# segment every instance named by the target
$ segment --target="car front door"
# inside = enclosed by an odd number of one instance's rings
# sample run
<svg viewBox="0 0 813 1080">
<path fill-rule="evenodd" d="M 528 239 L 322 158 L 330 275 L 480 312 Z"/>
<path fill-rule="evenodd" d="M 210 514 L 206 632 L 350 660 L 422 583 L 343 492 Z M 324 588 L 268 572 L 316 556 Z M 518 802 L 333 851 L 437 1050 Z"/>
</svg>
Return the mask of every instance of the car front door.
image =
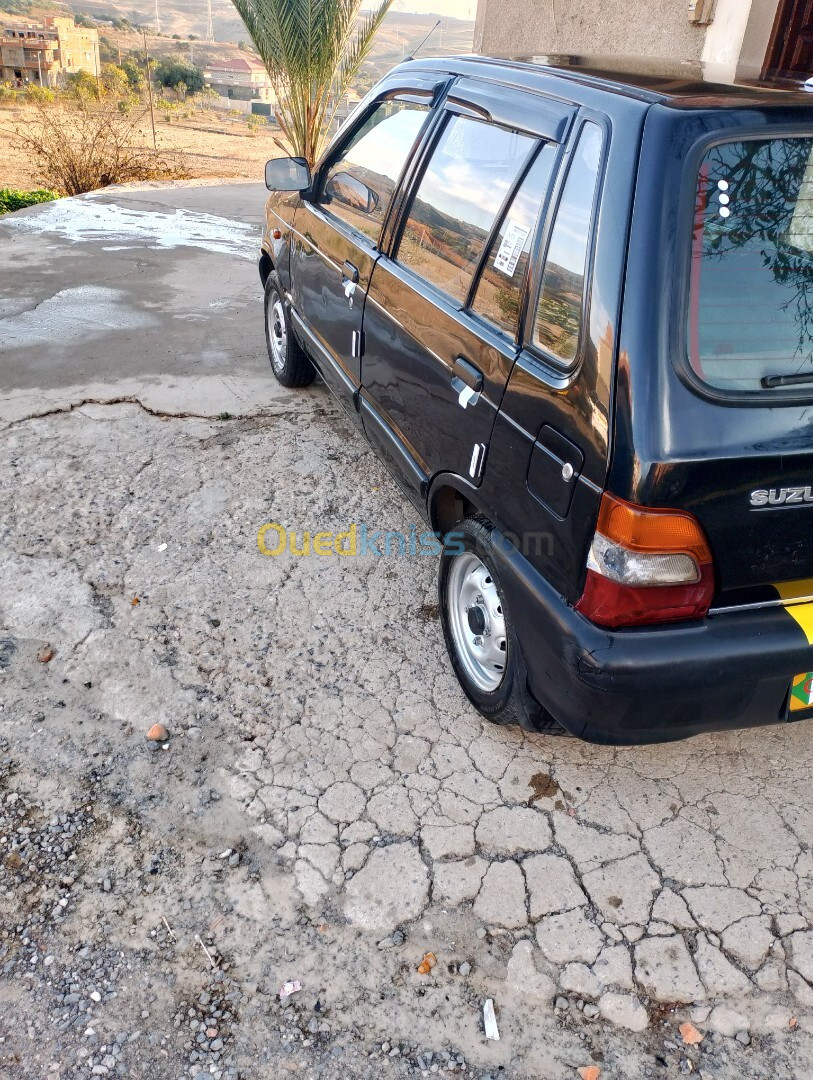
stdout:
<svg viewBox="0 0 813 1080">
<path fill-rule="evenodd" d="M 365 302 L 361 408 L 365 431 L 407 489 L 424 495 L 429 479 L 440 472 L 453 472 L 479 485 L 496 413 L 517 352 L 517 327 L 525 289 L 526 268 L 537 219 L 546 199 L 560 146 L 573 110 L 562 104 L 519 94 L 512 116 L 511 90 L 479 88 L 475 80 L 465 79 L 450 89 L 435 136 L 416 166 L 409 197 L 402 202 L 389 253 L 377 261 Z"/>
<path fill-rule="evenodd" d="M 379 250 L 379 237 L 401 175 L 429 117 L 437 85 L 431 84 L 383 93 L 337 143 L 315 175 L 311 195 L 302 201 L 295 215 L 291 251 L 291 290 L 294 328 L 331 389 L 356 418 L 359 378 L 361 321 L 366 291 Z"/>
</svg>

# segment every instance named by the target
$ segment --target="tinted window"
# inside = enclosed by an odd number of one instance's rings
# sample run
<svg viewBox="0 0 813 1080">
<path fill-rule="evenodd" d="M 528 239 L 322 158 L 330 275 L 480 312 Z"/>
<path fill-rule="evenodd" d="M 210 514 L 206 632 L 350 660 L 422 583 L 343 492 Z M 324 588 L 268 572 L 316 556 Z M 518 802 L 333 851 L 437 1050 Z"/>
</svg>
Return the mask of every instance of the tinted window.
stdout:
<svg viewBox="0 0 813 1080">
<path fill-rule="evenodd" d="M 533 145 L 529 137 L 464 117 L 453 116 L 446 125 L 417 191 L 399 247 L 398 259 L 462 303 L 466 299 L 473 273 L 501 205 L 512 186 Z"/>
<path fill-rule="evenodd" d="M 700 165 L 692 249 L 688 337 L 690 361 L 697 375 L 715 387 L 769 392 L 793 376 L 813 375 L 813 137 L 731 142 L 712 148 Z"/>
<path fill-rule="evenodd" d="M 565 363 L 572 363 L 576 356 L 582 318 L 584 285 L 595 194 L 600 164 L 602 138 L 600 127 L 588 122 L 583 128 L 571 162 L 558 208 L 548 248 L 534 328 L 534 342 Z"/>
<path fill-rule="evenodd" d="M 355 133 L 326 173 L 320 200 L 332 213 L 372 239 L 377 240 L 388 208 L 408 155 L 428 112 L 428 106 L 407 102 L 389 101 L 381 104 Z"/>
<path fill-rule="evenodd" d="M 521 294 L 527 267 L 534 228 L 549 185 L 557 148 L 549 144 L 542 147 L 526 177 L 514 197 L 492 245 L 476 291 L 473 309 L 512 336 L 516 334 Z"/>
</svg>

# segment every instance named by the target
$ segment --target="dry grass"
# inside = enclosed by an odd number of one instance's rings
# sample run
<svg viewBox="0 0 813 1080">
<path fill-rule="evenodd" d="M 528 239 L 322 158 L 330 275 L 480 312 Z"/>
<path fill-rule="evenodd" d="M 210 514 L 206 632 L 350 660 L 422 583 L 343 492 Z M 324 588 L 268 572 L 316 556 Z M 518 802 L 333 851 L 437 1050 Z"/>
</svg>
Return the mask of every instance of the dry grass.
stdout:
<svg viewBox="0 0 813 1080">
<path fill-rule="evenodd" d="M 171 124 L 164 123 L 156 109 L 157 140 L 159 153 L 183 156 L 186 175 L 193 178 L 250 178 L 262 183 L 264 162 L 282 153 L 273 141 L 272 128 L 261 128 L 257 135 L 250 132 L 244 119 L 233 118 L 212 110 L 195 110 L 191 117 L 173 119 Z M 46 183 L 42 166 L 14 137 L 14 128 L 28 129 L 36 114 L 29 104 L 0 105 L 0 187 L 7 186 L 28 189 L 39 187 Z M 135 116 L 131 134 L 133 144 L 147 152 L 152 148 L 152 136 L 148 112 L 142 116 Z"/>
</svg>

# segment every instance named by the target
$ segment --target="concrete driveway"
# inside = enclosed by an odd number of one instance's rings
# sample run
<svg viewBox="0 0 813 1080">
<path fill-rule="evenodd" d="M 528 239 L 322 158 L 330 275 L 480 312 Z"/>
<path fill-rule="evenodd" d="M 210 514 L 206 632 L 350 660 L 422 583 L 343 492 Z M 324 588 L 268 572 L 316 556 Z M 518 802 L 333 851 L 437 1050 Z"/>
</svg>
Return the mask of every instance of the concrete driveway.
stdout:
<svg viewBox="0 0 813 1080">
<path fill-rule="evenodd" d="M 352 523 L 408 531 L 416 516 L 321 387 L 293 393 L 274 386 L 265 357 L 255 255 L 262 190 L 237 186 L 120 192 L 40 207 L 0 222 L 3 542 L 0 561 L 0 1074 L 11 1076 L 407 1077 L 449 1072 L 475 1077 L 619 1077 L 801 1077 L 813 1073 L 813 735 L 804 725 L 698 738 L 669 746 L 611 749 L 490 726 L 469 708 L 446 663 L 437 616 L 434 558 L 262 555 L 256 533 L 269 521 L 296 532 L 344 531 Z M 501 1040 L 486 1040 L 481 1009 L 493 1002 Z M 145 739 L 153 723 L 166 725 L 168 740 Z M 279 998 L 289 979 L 302 989 Z"/>
<path fill-rule="evenodd" d="M 275 389 L 257 361 L 263 347 L 263 321 L 256 318 L 257 258 L 265 192 L 263 185 L 196 186 L 180 183 L 171 187 L 145 185 L 37 206 L 0 221 L 0 344 L 3 350 L 3 416 L 10 417 L 96 396 L 134 395 L 148 406 L 182 412 L 209 411 L 210 405 L 237 416 L 273 401 Z"/>
</svg>

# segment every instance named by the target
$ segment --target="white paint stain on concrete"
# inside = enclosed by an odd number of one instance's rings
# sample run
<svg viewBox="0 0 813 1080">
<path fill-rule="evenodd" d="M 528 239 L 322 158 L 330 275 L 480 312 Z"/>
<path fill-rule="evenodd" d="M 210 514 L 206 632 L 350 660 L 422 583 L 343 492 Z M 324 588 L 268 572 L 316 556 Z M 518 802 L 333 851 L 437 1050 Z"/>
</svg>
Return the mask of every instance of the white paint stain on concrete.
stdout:
<svg viewBox="0 0 813 1080">
<path fill-rule="evenodd" d="M 106 244 L 105 250 L 115 251 L 143 247 L 157 249 L 194 248 L 255 260 L 259 249 L 259 231 L 256 226 L 220 216 L 180 209 L 164 212 L 131 208 L 84 198 L 71 198 L 44 204 L 34 213 L 10 216 L 3 222 L 13 229 L 32 232 L 52 232 L 72 242 L 100 241 Z"/>
<path fill-rule="evenodd" d="M 117 331 L 142 328 L 154 324 L 155 318 L 134 309 L 126 294 L 120 290 L 104 287 L 86 285 L 62 290 L 30 309 L 0 320 L 0 348 L 6 349 L 45 344 L 62 346 L 68 342 L 79 339 L 84 340 Z"/>
</svg>

